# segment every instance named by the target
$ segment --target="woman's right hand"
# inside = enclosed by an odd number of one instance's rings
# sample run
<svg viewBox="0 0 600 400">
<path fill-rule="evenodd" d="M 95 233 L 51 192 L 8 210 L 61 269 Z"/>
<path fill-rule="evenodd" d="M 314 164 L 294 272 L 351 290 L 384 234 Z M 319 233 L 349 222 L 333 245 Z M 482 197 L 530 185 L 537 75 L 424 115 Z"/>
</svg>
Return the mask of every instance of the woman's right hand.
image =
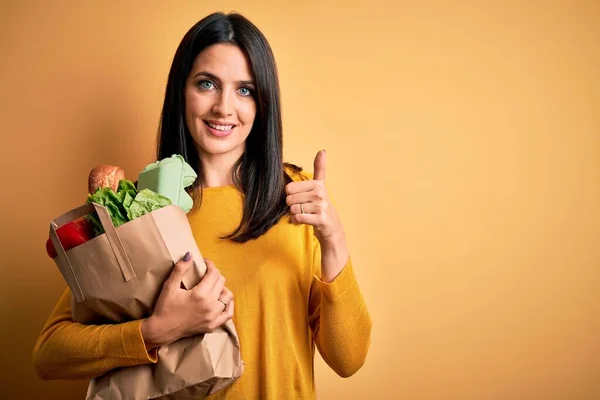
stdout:
<svg viewBox="0 0 600 400">
<path fill-rule="evenodd" d="M 148 349 L 171 343 L 181 338 L 212 331 L 222 325 L 233 317 L 234 311 L 233 293 L 225 287 L 225 279 L 210 260 L 204 259 L 208 269 L 201 281 L 194 287 L 189 290 L 181 288 L 181 283 L 184 275 L 194 263 L 189 254 L 176 264 L 170 276 L 165 282 L 154 309 L 153 314 L 141 323 L 141 332 Z"/>
</svg>

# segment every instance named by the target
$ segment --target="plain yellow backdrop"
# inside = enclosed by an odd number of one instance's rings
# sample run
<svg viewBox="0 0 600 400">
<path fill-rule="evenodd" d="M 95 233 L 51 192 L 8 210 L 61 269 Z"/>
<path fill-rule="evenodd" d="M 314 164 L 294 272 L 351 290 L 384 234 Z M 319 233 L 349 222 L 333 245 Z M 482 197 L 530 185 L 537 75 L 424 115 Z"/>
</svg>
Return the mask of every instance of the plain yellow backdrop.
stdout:
<svg viewBox="0 0 600 400">
<path fill-rule="evenodd" d="M 0 7 L 0 164 L 3 180 L 0 190 L 0 332 L 0 399 L 83 399 L 87 382 L 41 381 L 34 375 L 30 351 L 43 324 L 66 284 L 44 250 L 50 220 L 84 201 L 88 170 L 102 162 L 123 166 L 131 179 L 151 160 L 166 77 L 176 46 L 189 27 L 211 11 L 240 11 L 256 23 L 271 42 L 278 62 L 282 91 L 286 159 L 311 170 L 314 156 L 320 148 L 328 149 L 328 181 L 344 221 L 359 281 L 373 319 L 372 346 L 364 368 L 349 379 L 338 378 L 317 355 L 316 374 L 319 399 L 600 399 L 600 171 L 600 2 L 596 1 L 303 1 L 3 1 Z"/>
</svg>

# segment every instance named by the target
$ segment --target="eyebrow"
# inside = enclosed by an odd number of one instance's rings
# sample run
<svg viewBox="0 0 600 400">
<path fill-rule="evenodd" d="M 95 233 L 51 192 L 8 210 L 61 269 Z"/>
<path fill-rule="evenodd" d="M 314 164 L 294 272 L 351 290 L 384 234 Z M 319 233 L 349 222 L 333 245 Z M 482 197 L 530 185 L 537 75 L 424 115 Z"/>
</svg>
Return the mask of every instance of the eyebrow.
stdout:
<svg viewBox="0 0 600 400">
<path fill-rule="evenodd" d="M 216 81 L 221 81 L 217 76 L 209 72 L 205 71 L 201 71 L 201 72 L 196 73 L 193 78 L 194 79 L 195 79 L 200 76 L 205 76 Z M 236 82 L 239 84 L 250 85 L 254 86 L 254 82 L 251 80 L 244 80 Z"/>
</svg>

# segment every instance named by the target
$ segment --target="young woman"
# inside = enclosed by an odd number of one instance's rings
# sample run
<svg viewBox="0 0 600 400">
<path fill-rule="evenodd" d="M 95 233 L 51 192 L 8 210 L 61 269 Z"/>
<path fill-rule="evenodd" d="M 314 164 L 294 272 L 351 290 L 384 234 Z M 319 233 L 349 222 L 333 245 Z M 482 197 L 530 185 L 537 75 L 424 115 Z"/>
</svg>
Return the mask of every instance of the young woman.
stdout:
<svg viewBox="0 0 600 400">
<path fill-rule="evenodd" d="M 147 319 L 112 325 L 83 325 L 72 321 L 70 313 L 70 290 L 66 290 L 40 334 L 34 350 L 34 363 L 41 378 L 48 379 L 93 378 L 114 368 L 156 362 L 156 348 L 180 338 L 211 331 L 233 317 L 238 332 L 245 369 L 241 378 L 214 397 L 230 399 L 309 399 L 315 396 L 313 362 L 315 344 L 326 363 L 343 378 L 354 374 L 364 363 L 370 343 L 371 320 L 355 278 L 342 224 L 330 200 L 325 183 L 326 154 L 323 150 L 316 155 L 313 174 L 305 173 L 298 167 L 283 162 L 279 84 L 274 57 L 265 36 L 249 21 L 239 14 L 215 13 L 201 20 L 188 31 L 176 51 L 167 83 L 158 144 L 158 160 L 179 153 L 197 170 L 198 178 L 191 190 L 196 207 L 187 215 L 200 250 L 207 259 L 208 272 L 199 285 L 188 291 L 180 288 L 179 281 L 192 263 L 188 254 L 176 266 L 162 292 L 152 315 Z"/>
</svg>

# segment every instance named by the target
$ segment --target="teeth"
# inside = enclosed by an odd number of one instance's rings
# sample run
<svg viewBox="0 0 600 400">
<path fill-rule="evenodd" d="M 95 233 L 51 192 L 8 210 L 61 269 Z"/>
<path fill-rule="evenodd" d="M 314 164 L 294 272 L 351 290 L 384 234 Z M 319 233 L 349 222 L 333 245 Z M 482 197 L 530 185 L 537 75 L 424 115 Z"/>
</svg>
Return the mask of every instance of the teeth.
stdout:
<svg viewBox="0 0 600 400">
<path fill-rule="evenodd" d="M 232 129 L 233 125 L 216 125 L 211 123 L 207 123 L 211 128 L 222 131 L 228 131 Z"/>
</svg>

